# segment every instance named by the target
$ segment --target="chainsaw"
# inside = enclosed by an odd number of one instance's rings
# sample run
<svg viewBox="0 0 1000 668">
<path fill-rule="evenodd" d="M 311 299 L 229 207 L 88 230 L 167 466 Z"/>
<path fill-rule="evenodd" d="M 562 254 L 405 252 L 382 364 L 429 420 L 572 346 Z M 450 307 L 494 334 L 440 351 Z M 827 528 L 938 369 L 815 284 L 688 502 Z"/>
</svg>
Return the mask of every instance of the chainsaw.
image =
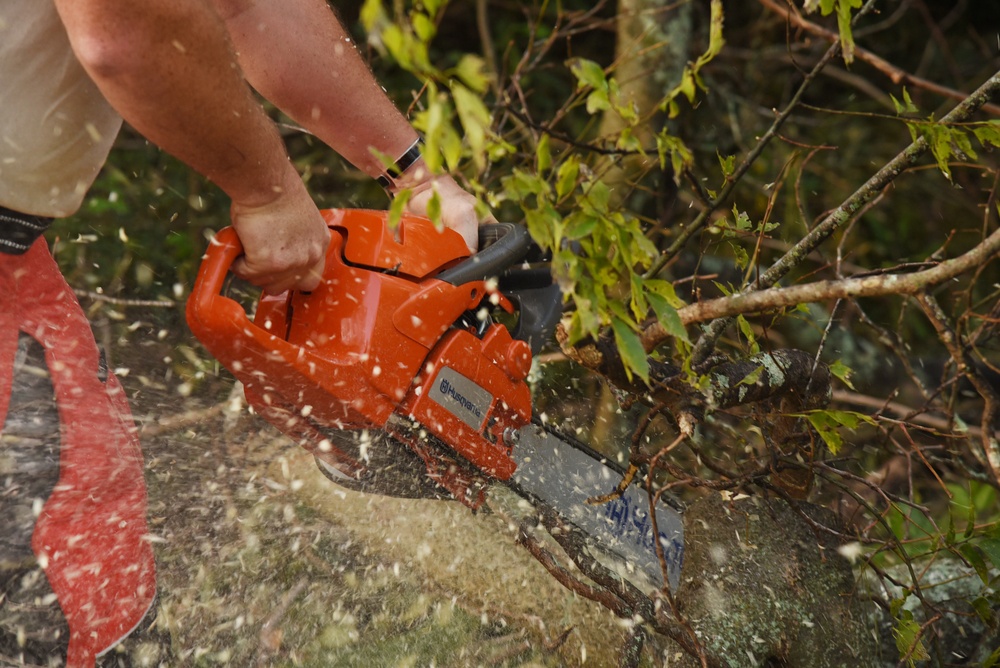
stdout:
<svg viewBox="0 0 1000 668">
<path fill-rule="evenodd" d="M 314 291 L 261 295 L 251 318 L 242 304 L 228 295 L 229 269 L 243 251 L 234 229 L 222 229 L 209 244 L 186 308 L 189 327 L 210 353 L 241 382 L 250 408 L 313 454 L 321 471 L 337 484 L 366 492 L 401 497 L 455 499 L 476 511 L 494 485 L 503 485 L 533 505 L 544 504 L 587 535 L 595 550 L 615 564 L 622 576 L 641 587 L 663 586 L 663 562 L 672 586 L 677 586 L 683 554 L 683 526 L 679 510 L 664 496 L 651 519 L 649 495 L 635 484 L 610 496 L 625 471 L 615 462 L 533 416 L 529 376 L 533 358 L 546 342 L 562 312 L 559 291 L 547 269 L 519 265 L 532 244 L 524 228 L 508 223 L 480 227 L 480 252 L 471 255 L 460 234 L 408 214 L 391 230 L 387 212 L 345 209 L 321 211 L 331 233 L 323 280 Z M 603 504 L 587 502 L 605 495 Z"/>
</svg>

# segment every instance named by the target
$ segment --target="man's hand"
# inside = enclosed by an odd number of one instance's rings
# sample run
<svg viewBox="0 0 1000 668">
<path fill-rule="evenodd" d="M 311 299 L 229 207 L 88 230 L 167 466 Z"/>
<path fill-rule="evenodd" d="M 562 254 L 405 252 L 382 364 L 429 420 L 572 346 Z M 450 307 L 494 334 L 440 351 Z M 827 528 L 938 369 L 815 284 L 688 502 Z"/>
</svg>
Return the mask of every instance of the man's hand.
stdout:
<svg viewBox="0 0 1000 668">
<path fill-rule="evenodd" d="M 429 203 L 436 191 L 441 204 L 441 221 L 445 226 L 458 232 L 463 236 L 470 250 L 475 251 L 478 247 L 478 225 L 498 222 L 491 214 L 482 219 L 478 217 L 475 207 L 476 201 L 475 197 L 459 186 L 451 176 L 444 175 L 435 177 L 411 188 L 413 194 L 407 205 L 407 210 L 414 214 L 426 216 Z"/>
<path fill-rule="evenodd" d="M 244 203 L 234 200 L 231 207 L 231 220 L 244 248 L 244 255 L 232 264 L 233 273 L 272 294 L 277 294 L 289 289 L 308 291 L 317 288 L 322 277 L 330 233 L 320 213 L 296 176 L 287 189 L 277 193 L 271 201 Z"/>
</svg>

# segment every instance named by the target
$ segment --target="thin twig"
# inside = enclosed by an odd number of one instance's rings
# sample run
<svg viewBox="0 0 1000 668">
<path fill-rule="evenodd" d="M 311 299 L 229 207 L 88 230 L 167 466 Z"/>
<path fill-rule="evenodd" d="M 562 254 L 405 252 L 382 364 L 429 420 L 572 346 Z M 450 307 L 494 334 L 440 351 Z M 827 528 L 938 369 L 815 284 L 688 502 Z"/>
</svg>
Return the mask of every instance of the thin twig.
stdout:
<svg viewBox="0 0 1000 668">
<path fill-rule="evenodd" d="M 778 131 L 797 107 L 805 91 L 826 65 L 836 57 L 840 50 L 838 44 L 830 48 L 805 78 L 788 104 L 775 118 L 771 125 L 729 177 L 719 193 L 698 215 L 691 223 L 685 225 L 671 244 L 652 265 L 645 275 L 646 278 L 654 276 L 661 271 L 672 258 L 677 255 L 690 238 L 700 230 L 709 222 L 714 211 L 725 202 L 743 176 L 756 161 L 768 144 L 778 135 Z"/>
<path fill-rule="evenodd" d="M 983 399 L 984 406 L 981 424 L 982 433 L 980 440 L 983 453 L 972 452 L 975 458 L 984 466 L 991 476 L 995 486 L 1000 487 L 1000 443 L 998 443 L 996 428 L 1000 411 L 1000 394 L 978 374 L 965 351 L 965 343 L 951 327 L 941 307 L 933 297 L 927 294 L 920 294 L 915 297 L 925 315 L 934 327 L 940 340 L 948 351 L 956 365 L 958 372 L 966 377 Z"/>
<path fill-rule="evenodd" d="M 74 293 L 79 297 L 86 298 L 95 301 L 105 302 L 119 306 L 134 307 L 153 307 L 170 308 L 178 306 L 178 302 L 169 300 L 151 300 L 133 299 L 113 297 L 102 293 L 91 291 L 78 289 L 74 289 Z"/>
<path fill-rule="evenodd" d="M 905 71 L 862 47 L 855 45 L 854 54 L 858 59 L 867 63 L 886 76 L 896 85 L 908 85 L 926 90 L 950 99 L 962 100 L 968 97 L 966 93 L 941 85 Z M 758 0 L 764 7 L 781 16 L 796 26 L 810 33 L 821 37 L 832 43 L 840 39 L 836 33 L 805 19 L 796 11 L 791 11 L 774 0 Z M 982 109 L 993 115 L 1000 115 L 1000 106 L 985 104 Z"/>
</svg>

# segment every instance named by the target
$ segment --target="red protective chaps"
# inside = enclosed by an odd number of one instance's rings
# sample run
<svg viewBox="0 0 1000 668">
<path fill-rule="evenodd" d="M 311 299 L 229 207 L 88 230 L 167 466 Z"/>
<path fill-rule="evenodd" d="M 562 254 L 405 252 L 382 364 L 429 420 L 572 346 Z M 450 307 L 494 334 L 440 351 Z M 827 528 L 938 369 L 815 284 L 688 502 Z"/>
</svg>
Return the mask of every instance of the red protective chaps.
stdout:
<svg viewBox="0 0 1000 668">
<path fill-rule="evenodd" d="M 146 521 L 147 502 L 142 459 L 129 407 L 119 381 L 102 366 L 93 334 L 81 307 L 56 266 L 43 239 L 38 239 L 25 255 L 0 254 L 0 431 L 16 417 L 19 397 L 12 395 L 19 338 L 31 337 L 33 346 L 44 351 L 44 361 L 58 417 L 57 459 L 59 476 L 54 477 L 56 456 L 52 456 L 53 484 L 22 513 L 35 527 L 22 531 L 56 598 L 69 631 L 66 665 L 72 668 L 93 667 L 95 657 L 111 648 L 141 622 L 156 597 L 154 563 Z M 30 447 L 15 453 L 20 439 L 5 433 L 0 440 L 0 457 L 9 453 L 8 461 L 30 461 Z M 0 482 L 0 494 L 18 484 L 18 466 Z M 2 550 L 17 556 L 16 546 L 2 546 L 0 559 L 10 559 Z M 37 448 L 39 456 L 45 457 L 44 448 Z"/>
</svg>

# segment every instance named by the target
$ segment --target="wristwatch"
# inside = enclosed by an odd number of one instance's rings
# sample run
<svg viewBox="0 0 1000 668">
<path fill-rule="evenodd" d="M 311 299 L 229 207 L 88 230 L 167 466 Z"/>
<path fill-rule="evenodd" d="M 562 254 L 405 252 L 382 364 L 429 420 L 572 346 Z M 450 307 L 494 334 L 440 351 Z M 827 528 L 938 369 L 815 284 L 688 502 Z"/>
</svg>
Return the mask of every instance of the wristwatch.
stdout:
<svg viewBox="0 0 1000 668">
<path fill-rule="evenodd" d="M 386 173 L 377 177 L 377 181 L 385 190 L 390 190 L 396 186 L 396 180 L 400 176 L 416 163 L 421 158 L 421 146 L 423 142 L 422 138 L 418 137 L 413 143 L 392 165 L 388 167 Z"/>
</svg>

